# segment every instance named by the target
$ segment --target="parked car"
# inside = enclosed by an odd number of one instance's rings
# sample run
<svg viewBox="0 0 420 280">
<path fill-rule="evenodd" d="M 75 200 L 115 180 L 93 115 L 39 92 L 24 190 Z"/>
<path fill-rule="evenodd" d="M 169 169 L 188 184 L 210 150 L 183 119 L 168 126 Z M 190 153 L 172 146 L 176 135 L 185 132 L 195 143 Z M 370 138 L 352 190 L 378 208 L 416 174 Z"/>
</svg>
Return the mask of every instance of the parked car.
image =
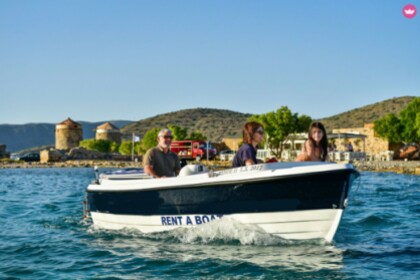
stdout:
<svg viewBox="0 0 420 280">
<path fill-rule="evenodd" d="M 212 147 L 212 146 L 209 142 L 208 147 L 206 141 L 187 140 L 182 140 L 178 141 L 173 141 L 171 145 L 171 151 L 178 154 L 179 158 L 189 160 L 194 159 L 199 160 L 207 158 L 207 151 L 209 159 L 214 159 L 217 153 L 216 149 Z"/>
<path fill-rule="evenodd" d="M 21 155 L 17 156 L 16 159 L 17 160 L 21 160 L 27 162 L 31 162 L 40 161 L 40 154 L 36 152 L 30 152 L 32 153 L 28 153 Z"/>
<path fill-rule="evenodd" d="M 232 161 L 235 155 L 235 151 L 229 150 L 224 150 L 219 153 L 219 157 L 221 161 Z"/>
</svg>

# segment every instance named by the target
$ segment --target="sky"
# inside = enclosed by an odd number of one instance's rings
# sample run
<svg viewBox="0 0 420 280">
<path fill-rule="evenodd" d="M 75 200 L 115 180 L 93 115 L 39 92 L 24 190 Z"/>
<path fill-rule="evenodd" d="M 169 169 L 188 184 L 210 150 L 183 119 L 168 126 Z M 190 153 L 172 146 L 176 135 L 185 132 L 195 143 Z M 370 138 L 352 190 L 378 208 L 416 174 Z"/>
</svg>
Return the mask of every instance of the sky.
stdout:
<svg viewBox="0 0 420 280">
<path fill-rule="evenodd" d="M 255 114 L 265 113 L 286 106 L 295 112 L 317 118 L 326 117 L 386 99 L 402 96 L 420 96 L 420 14 L 409 20 L 402 15 L 403 6 L 410 3 L 420 9 L 420 1 L 379 0 L 342 0 L 297 1 L 197 0 L 158 0 L 142 1 L 102 0 L 42 1 L 0 0 L 0 123 L 20 124 L 34 122 L 58 123 L 68 117 L 85 121 L 122 120 L 138 120 L 164 113 L 199 107 L 224 109 Z"/>
</svg>

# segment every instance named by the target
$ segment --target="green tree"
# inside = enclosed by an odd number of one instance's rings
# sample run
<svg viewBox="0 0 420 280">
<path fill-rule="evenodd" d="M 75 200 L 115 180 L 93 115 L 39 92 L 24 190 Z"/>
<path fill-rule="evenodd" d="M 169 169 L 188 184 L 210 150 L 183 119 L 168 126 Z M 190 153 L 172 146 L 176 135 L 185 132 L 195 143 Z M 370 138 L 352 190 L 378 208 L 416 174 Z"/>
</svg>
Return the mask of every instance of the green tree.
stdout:
<svg viewBox="0 0 420 280">
<path fill-rule="evenodd" d="M 380 137 L 386 139 L 390 142 L 398 143 L 402 140 L 401 135 L 402 130 L 403 132 L 403 128 L 400 121 L 396 115 L 392 113 L 388 114 L 384 117 L 374 122 L 374 132 Z"/>
<path fill-rule="evenodd" d="M 276 157 L 280 157 L 282 152 L 284 143 L 288 140 L 289 135 L 296 133 L 307 131 L 310 123 L 312 120 L 309 116 L 303 115 L 299 116 L 297 113 L 293 114 L 289 108 L 285 106 L 283 106 L 275 111 L 264 114 L 251 116 L 248 121 L 257 121 L 263 124 L 265 132 L 265 142 L 270 150 L 273 152 Z"/>
<path fill-rule="evenodd" d="M 188 129 L 186 128 L 182 128 L 179 126 L 171 124 L 169 124 L 168 127 L 172 132 L 173 137 L 174 135 L 174 140 L 184 140 L 187 138 L 188 134 Z"/>
<path fill-rule="evenodd" d="M 195 131 L 193 132 L 191 132 L 188 138 L 188 140 L 190 140 L 205 141 L 207 139 L 201 132 Z"/>
<path fill-rule="evenodd" d="M 409 142 L 419 142 L 420 138 L 417 133 L 418 129 L 416 122 L 417 118 L 417 115 L 420 114 L 420 97 L 417 97 L 410 102 L 400 113 L 400 121 L 403 126 L 402 133 L 402 140 L 408 143 Z"/>
<path fill-rule="evenodd" d="M 139 147 L 139 152 L 140 154 L 144 154 L 151 148 L 156 147 L 158 143 L 157 138 L 158 138 L 158 134 L 160 130 L 159 128 L 153 128 L 149 130 L 148 130 L 141 141 Z"/>
<path fill-rule="evenodd" d="M 416 116 L 416 123 L 417 137 L 420 138 L 420 113 L 417 113 Z"/>
<path fill-rule="evenodd" d="M 92 150 L 96 151 L 103 152 L 107 153 L 112 151 L 111 146 L 112 148 L 113 143 L 116 143 L 106 140 L 98 140 L 91 138 L 93 139 L 89 139 L 83 140 L 80 142 L 80 146 L 85 148 L 88 150 Z"/>
<path fill-rule="evenodd" d="M 119 148 L 119 146 L 117 142 L 113 142 L 111 143 L 110 152 L 118 152 Z"/>
<path fill-rule="evenodd" d="M 377 135 L 382 138 L 386 139 L 390 142 L 396 143 L 401 142 L 419 142 L 420 140 L 420 120 L 420 96 L 412 100 L 400 113 L 399 119 L 395 114 L 389 114 L 382 118 L 374 122 L 374 130 Z"/>
<path fill-rule="evenodd" d="M 123 141 L 120 146 L 119 145 L 118 151 L 120 154 L 128 156 L 132 154 L 132 148 L 133 142 L 131 141 Z M 134 152 L 137 156 L 139 153 L 139 151 L 140 143 L 138 142 L 134 144 Z"/>
<path fill-rule="evenodd" d="M 298 126 L 297 131 L 302 132 L 304 132 L 308 130 L 312 122 L 312 118 L 309 116 L 305 115 L 301 115 L 299 116 L 298 117 Z"/>
<path fill-rule="evenodd" d="M 93 150 L 94 146 L 94 143 L 95 139 L 93 138 L 91 139 L 87 139 L 80 141 L 79 146 L 84 148 L 88 150 Z"/>
</svg>

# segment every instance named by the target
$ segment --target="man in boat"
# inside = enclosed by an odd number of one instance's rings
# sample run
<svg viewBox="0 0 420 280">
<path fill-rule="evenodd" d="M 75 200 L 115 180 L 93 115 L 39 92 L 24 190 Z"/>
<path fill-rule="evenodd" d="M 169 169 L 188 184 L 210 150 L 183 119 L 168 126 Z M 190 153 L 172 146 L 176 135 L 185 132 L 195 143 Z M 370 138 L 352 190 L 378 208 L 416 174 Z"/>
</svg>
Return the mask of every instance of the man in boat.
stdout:
<svg viewBox="0 0 420 280">
<path fill-rule="evenodd" d="M 177 154 L 173 153 L 170 149 L 171 144 L 173 138 L 171 130 L 167 129 L 162 129 L 158 134 L 158 143 L 157 147 L 148 150 L 143 160 L 144 172 L 156 178 L 171 177 L 177 176 L 181 168 L 179 159 Z"/>
</svg>

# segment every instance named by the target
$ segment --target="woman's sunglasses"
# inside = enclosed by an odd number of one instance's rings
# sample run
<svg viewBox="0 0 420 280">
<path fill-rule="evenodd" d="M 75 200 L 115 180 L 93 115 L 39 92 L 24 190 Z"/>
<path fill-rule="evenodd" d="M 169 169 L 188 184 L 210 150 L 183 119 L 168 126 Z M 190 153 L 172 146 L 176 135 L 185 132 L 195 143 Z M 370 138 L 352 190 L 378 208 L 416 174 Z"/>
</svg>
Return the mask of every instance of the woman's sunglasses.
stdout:
<svg viewBox="0 0 420 280">
<path fill-rule="evenodd" d="M 264 135 L 264 131 L 260 130 L 255 131 L 261 135 Z"/>
</svg>

